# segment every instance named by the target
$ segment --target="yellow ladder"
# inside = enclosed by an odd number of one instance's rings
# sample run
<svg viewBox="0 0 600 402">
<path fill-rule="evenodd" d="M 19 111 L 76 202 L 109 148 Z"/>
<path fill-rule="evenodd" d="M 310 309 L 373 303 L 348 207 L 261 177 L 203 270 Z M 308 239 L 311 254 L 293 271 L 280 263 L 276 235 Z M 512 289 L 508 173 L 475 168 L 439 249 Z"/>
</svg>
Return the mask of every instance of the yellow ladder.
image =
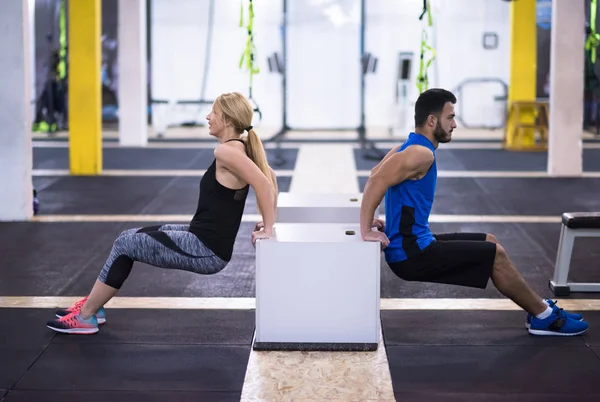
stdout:
<svg viewBox="0 0 600 402">
<path fill-rule="evenodd" d="M 510 103 L 508 114 L 507 122 L 512 121 L 514 124 L 507 124 L 505 130 L 503 141 L 503 147 L 508 150 L 521 151 L 546 151 L 548 147 L 548 136 L 549 104 L 547 101 L 515 101 Z M 522 122 L 521 116 L 535 116 L 532 122 Z M 527 141 L 528 144 L 524 145 L 525 134 L 534 136 L 534 141 Z M 535 138 L 536 132 L 539 138 Z"/>
</svg>

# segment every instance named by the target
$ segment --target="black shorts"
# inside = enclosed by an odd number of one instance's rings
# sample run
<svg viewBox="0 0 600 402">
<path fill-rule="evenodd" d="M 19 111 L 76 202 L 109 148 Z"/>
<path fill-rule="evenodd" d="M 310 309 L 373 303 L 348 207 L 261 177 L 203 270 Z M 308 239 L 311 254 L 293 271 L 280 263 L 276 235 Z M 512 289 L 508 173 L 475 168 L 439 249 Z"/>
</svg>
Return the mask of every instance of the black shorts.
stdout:
<svg viewBox="0 0 600 402">
<path fill-rule="evenodd" d="M 496 243 L 486 241 L 486 233 L 449 233 L 445 234 L 434 234 L 435 240 L 419 254 L 401 262 L 392 262 L 388 264 L 395 275 L 404 280 L 457 285 L 485 289 L 491 276 L 496 253 Z"/>
</svg>

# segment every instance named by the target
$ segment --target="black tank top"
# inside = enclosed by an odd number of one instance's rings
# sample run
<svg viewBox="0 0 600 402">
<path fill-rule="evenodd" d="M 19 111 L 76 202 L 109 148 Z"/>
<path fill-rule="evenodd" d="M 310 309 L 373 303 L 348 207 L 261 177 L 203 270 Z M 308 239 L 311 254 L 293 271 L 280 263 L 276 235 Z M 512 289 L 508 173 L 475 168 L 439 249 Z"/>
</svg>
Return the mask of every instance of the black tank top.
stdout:
<svg viewBox="0 0 600 402">
<path fill-rule="evenodd" d="M 239 229 L 249 189 L 248 185 L 240 189 L 230 189 L 220 184 L 216 178 L 216 158 L 201 179 L 199 187 L 200 191 L 197 210 L 191 221 L 189 230 L 194 234 L 211 250 L 219 257 L 225 261 L 230 261 L 232 255 L 234 243 Z M 230 140 L 244 142 L 238 139 Z"/>
</svg>

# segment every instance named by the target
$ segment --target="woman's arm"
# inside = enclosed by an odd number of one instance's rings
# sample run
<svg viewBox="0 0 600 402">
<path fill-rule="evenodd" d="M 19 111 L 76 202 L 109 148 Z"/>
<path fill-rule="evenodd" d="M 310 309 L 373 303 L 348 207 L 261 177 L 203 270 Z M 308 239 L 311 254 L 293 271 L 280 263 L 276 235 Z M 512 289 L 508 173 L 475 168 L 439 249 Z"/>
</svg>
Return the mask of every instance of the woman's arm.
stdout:
<svg viewBox="0 0 600 402">
<path fill-rule="evenodd" d="M 274 197 L 275 219 L 277 219 L 277 211 L 278 193 L 278 189 L 277 178 L 275 173 L 272 168 L 269 167 L 271 173 L 271 177 L 274 187 L 275 192 Z M 254 231 L 258 231 L 262 229 L 264 226 L 264 221 L 259 221 L 261 222 L 257 222 L 254 228 Z"/>
<path fill-rule="evenodd" d="M 277 213 L 278 189 L 277 178 L 273 169 L 269 167 L 271 174 L 272 180 L 274 187 L 274 203 L 275 217 Z"/>
</svg>

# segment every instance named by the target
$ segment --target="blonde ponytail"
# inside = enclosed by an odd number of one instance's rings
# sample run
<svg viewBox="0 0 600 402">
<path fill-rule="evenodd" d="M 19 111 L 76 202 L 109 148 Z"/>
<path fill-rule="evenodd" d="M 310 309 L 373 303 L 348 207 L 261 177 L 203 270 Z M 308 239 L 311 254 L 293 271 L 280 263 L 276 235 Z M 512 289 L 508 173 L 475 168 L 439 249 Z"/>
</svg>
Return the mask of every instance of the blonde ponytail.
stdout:
<svg viewBox="0 0 600 402">
<path fill-rule="evenodd" d="M 219 106 L 223 114 L 224 119 L 231 123 L 235 129 L 236 133 L 241 134 L 245 131 L 249 131 L 245 141 L 245 146 L 247 155 L 259 168 L 268 179 L 272 186 L 276 187 L 276 183 L 273 182 L 273 179 L 262 142 L 254 130 L 251 125 L 253 114 L 253 108 L 248 99 L 238 92 L 220 94 L 215 101 Z"/>
<path fill-rule="evenodd" d="M 263 173 L 270 181 L 271 185 L 275 186 L 266 155 L 262 142 L 258 136 L 255 132 L 251 127 L 248 133 L 246 143 L 246 150 L 247 154 L 252 161 L 256 164 Z"/>
</svg>

